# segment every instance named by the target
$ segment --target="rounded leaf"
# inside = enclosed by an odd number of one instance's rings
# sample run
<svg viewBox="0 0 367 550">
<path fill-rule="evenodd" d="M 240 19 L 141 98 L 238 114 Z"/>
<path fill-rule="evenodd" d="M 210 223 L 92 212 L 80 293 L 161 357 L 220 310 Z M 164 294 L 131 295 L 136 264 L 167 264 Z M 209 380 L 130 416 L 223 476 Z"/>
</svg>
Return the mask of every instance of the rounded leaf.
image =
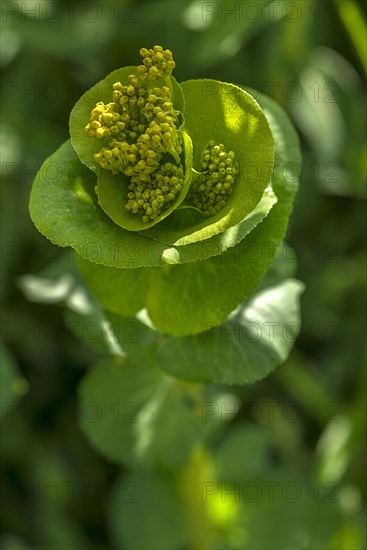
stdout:
<svg viewBox="0 0 367 550">
<path fill-rule="evenodd" d="M 127 358 L 117 357 L 103 360 L 83 378 L 79 390 L 81 409 L 80 425 L 89 440 L 96 449 L 109 459 L 123 465 L 146 467 L 157 464 L 168 467 L 182 465 L 186 462 L 195 447 L 202 438 L 204 428 L 201 417 L 200 396 L 193 398 L 190 388 L 168 376 L 152 364 L 150 358 L 136 361 L 138 353 L 131 353 L 128 349 Z M 132 330 L 140 324 L 135 320 L 114 319 L 113 330 L 119 333 L 123 332 L 123 339 L 135 340 L 135 347 L 144 347 L 144 342 L 140 340 L 138 332 L 135 336 Z M 151 346 L 145 353 L 154 354 Z M 167 419 L 167 409 L 171 413 Z M 126 328 L 131 329 L 125 333 Z M 132 341 L 129 346 L 131 350 Z"/>
<path fill-rule="evenodd" d="M 265 377 L 287 359 L 300 330 L 300 315 L 299 300 L 305 286 L 297 280 L 289 279 L 277 285 L 263 290 L 237 309 L 224 323 L 217 327 L 211 323 L 203 322 L 201 334 L 179 338 L 164 335 L 158 348 L 158 362 L 161 368 L 170 375 L 195 382 L 208 383 L 238 384 L 253 383 Z"/>
<path fill-rule="evenodd" d="M 273 184 L 278 200 L 266 217 L 238 242 L 216 255 L 216 250 L 205 260 L 147 270 L 146 286 L 141 291 L 151 319 L 159 331 L 176 336 L 181 336 L 201 333 L 205 326 L 216 326 L 223 322 L 236 307 L 253 293 L 273 261 L 276 250 L 283 240 L 298 186 L 298 175 L 301 159 L 297 135 L 284 111 L 268 98 L 261 96 L 259 100 L 270 123 L 276 144 L 276 166 L 273 176 Z M 209 253 L 211 238 L 201 243 L 194 243 L 184 246 L 171 247 L 172 257 L 177 254 L 177 264 L 181 262 L 187 249 L 198 246 L 197 252 Z M 115 277 L 116 294 L 122 296 L 115 302 L 123 305 L 125 291 L 129 302 L 129 286 L 119 285 L 119 270 L 115 269 L 108 277 Z M 104 305 L 103 273 L 100 273 L 100 279 L 97 283 L 97 275 L 92 277 L 91 289 Z M 215 237 L 219 239 L 231 231 L 235 234 L 239 225 Z M 121 278 L 126 280 L 126 274 L 121 274 Z M 85 277 L 89 285 L 89 274 Z M 90 266 L 92 274 L 94 267 Z"/>
<path fill-rule="evenodd" d="M 96 175 L 81 163 L 68 140 L 43 163 L 33 182 L 29 206 L 31 218 L 38 230 L 55 244 L 62 247 L 71 246 L 84 258 L 93 264 L 97 270 L 97 265 L 127 269 L 158 266 L 164 266 L 201 260 L 220 254 L 229 247 L 233 246 L 258 224 L 268 213 L 276 201 L 275 196 L 270 192 L 266 192 L 258 207 L 239 225 L 202 243 L 193 243 L 184 247 L 171 247 L 146 236 L 147 232 L 130 232 L 118 226 L 107 216 L 98 203 L 95 191 Z"/>
<path fill-rule="evenodd" d="M 205 240 L 240 223 L 258 204 L 266 187 L 271 181 L 274 158 L 274 140 L 267 120 L 260 106 L 252 96 L 238 86 L 214 80 L 205 79 L 188 81 L 180 84 L 185 97 L 185 119 L 184 128 L 193 141 L 193 165 L 195 170 L 200 171 L 202 156 L 210 140 L 224 144 L 227 151 L 233 150 L 239 167 L 239 173 L 236 177 L 233 190 L 226 205 L 216 214 L 207 218 L 198 211 L 194 212 L 192 218 L 188 219 L 184 210 L 179 209 L 157 226 L 147 231 L 147 234 L 166 244 L 178 246 Z M 189 195 L 187 201 L 189 205 Z"/>
</svg>

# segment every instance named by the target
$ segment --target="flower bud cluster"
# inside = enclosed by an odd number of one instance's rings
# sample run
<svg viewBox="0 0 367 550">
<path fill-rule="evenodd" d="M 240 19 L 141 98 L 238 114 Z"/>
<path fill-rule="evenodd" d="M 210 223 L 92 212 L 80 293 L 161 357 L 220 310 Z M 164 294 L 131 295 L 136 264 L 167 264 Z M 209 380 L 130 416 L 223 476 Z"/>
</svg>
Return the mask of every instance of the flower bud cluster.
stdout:
<svg viewBox="0 0 367 550">
<path fill-rule="evenodd" d="M 180 124 L 180 113 L 174 109 L 172 101 L 170 75 L 175 66 L 171 52 L 155 45 L 153 49 L 141 48 L 140 53 L 143 59 L 143 64 L 137 67 L 138 75 L 128 75 L 128 84 L 124 85 L 117 81 L 113 86 L 112 103 L 99 102 L 91 113 L 90 121 L 85 128 L 87 136 L 103 140 L 105 146 L 93 157 L 99 165 L 115 174 L 122 173 L 131 178 L 129 188 L 129 199 L 125 207 L 132 212 L 143 216 L 143 222 L 156 219 L 168 206 L 180 190 L 174 177 L 182 180 L 182 175 L 171 173 L 167 165 L 175 167 L 179 172 L 183 172 L 181 165 L 182 141 L 178 128 Z M 167 161 L 167 155 L 171 155 L 178 167 Z M 164 78 L 163 85 L 159 86 L 157 80 Z M 162 186 L 161 178 L 170 178 Z M 153 191 L 157 191 L 157 198 Z"/>
<path fill-rule="evenodd" d="M 141 48 L 140 54 L 143 58 L 143 64 L 138 67 L 138 71 L 142 76 L 142 78 L 149 81 L 153 81 L 159 78 L 163 78 L 170 75 L 175 67 L 172 54 L 170 50 L 163 50 L 162 46 L 157 45 L 152 49 Z"/>
<path fill-rule="evenodd" d="M 143 223 L 156 219 L 163 212 L 168 208 L 178 193 L 182 190 L 184 177 L 182 164 L 178 166 L 170 162 L 167 162 L 159 166 L 155 172 L 144 177 L 137 175 L 131 177 L 129 188 L 128 199 L 129 199 L 125 207 L 133 213 L 141 215 Z"/>
<path fill-rule="evenodd" d="M 232 151 L 226 152 L 223 144 L 216 144 L 214 140 L 211 140 L 203 154 L 202 162 L 199 175 L 192 188 L 188 197 L 194 206 L 202 211 L 203 215 L 207 217 L 215 214 L 226 205 L 233 190 L 235 178 L 238 173 L 238 164 L 235 160 L 235 153 Z"/>
</svg>

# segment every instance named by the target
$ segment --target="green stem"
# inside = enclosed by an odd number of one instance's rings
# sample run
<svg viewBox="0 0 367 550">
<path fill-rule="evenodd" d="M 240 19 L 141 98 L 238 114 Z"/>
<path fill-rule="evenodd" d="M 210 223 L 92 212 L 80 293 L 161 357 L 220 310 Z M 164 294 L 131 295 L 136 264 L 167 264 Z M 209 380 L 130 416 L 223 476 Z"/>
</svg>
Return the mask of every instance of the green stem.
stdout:
<svg viewBox="0 0 367 550">
<path fill-rule="evenodd" d="M 169 152 L 172 156 L 177 164 L 181 164 L 181 160 L 180 157 L 175 149 L 171 149 Z"/>
<path fill-rule="evenodd" d="M 208 550 L 212 547 L 212 543 L 214 538 L 213 527 L 211 520 L 208 514 L 208 505 L 203 500 L 203 489 L 204 483 L 214 481 L 214 473 L 213 466 L 209 450 L 201 445 L 194 450 L 188 463 L 179 473 L 179 489 L 184 502 L 188 525 L 189 541 L 189 550 Z M 198 415 L 202 415 L 202 396 L 203 386 L 200 384 L 194 384 L 181 382 L 186 388 L 190 397 L 193 401 L 194 414 Z"/>
<path fill-rule="evenodd" d="M 203 489 L 204 483 L 213 480 L 212 470 L 212 466 L 208 450 L 202 447 L 194 452 L 189 463 L 182 471 L 180 477 L 181 492 L 186 506 L 185 506 L 188 522 L 188 530 L 190 541 L 189 550 L 210 550 L 213 538 L 213 528 L 207 510 L 207 504 L 203 502 Z"/>
</svg>

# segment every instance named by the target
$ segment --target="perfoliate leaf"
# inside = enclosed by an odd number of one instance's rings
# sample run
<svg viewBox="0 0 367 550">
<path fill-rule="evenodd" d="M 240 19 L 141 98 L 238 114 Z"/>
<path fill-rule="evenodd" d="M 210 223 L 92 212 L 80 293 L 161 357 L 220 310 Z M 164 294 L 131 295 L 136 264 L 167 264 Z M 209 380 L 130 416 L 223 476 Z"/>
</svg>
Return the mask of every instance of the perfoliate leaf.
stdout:
<svg viewBox="0 0 367 550">
<path fill-rule="evenodd" d="M 213 256 L 205 261 L 167 267 L 156 281 L 155 292 L 148 297 L 147 304 L 149 314 L 155 326 L 163 332 L 175 335 L 193 334 L 202 332 L 204 323 L 218 325 L 224 321 L 232 310 L 249 297 L 256 288 L 271 264 L 277 249 L 283 240 L 297 189 L 301 161 L 298 138 L 284 111 L 269 99 L 262 96 L 259 101 L 269 121 L 276 142 L 275 167 L 273 174 L 273 187 L 278 200 L 269 213 L 267 217 L 233 248 L 229 248 L 219 256 Z"/>
<path fill-rule="evenodd" d="M 199 172 L 203 153 L 210 140 L 214 140 L 218 144 L 223 143 L 227 151 L 233 150 L 239 167 L 239 174 L 235 177 L 234 189 L 226 205 L 216 214 L 207 218 L 199 214 L 194 217 L 191 224 L 187 224 L 182 218 L 182 211 L 178 210 L 147 233 L 162 242 L 172 245 L 183 245 L 205 240 L 238 224 L 254 209 L 259 202 L 266 186 L 270 184 L 274 157 L 274 141 L 266 117 L 254 98 L 238 86 L 213 80 L 204 79 L 187 81 L 181 84 L 185 99 L 185 129 L 192 139 L 194 158 L 194 168 Z"/>
<path fill-rule="evenodd" d="M 267 117 L 275 139 L 275 164 L 272 183 L 278 200 L 264 220 L 233 248 L 229 248 L 219 256 L 213 256 L 205 261 L 167 267 L 163 275 L 157 280 L 155 294 L 150 296 L 147 305 L 151 319 L 156 327 L 163 332 L 175 335 L 195 334 L 201 332 L 204 323 L 218 325 L 224 321 L 232 310 L 249 297 L 256 288 L 273 261 L 276 251 L 284 238 L 295 195 L 297 191 L 301 160 L 298 137 L 285 112 L 264 95 L 258 99 Z"/>
<path fill-rule="evenodd" d="M 98 203 L 95 188 L 97 177 L 81 163 L 68 140 L 43 163 L 33 183 L 29 206 L 31 218 L 39 231 L 54 243 L 62 247 L 71 246 L 85 259 L 95 264 L 127 269 L 149 266 L 162 266 L 205 259 L 215 254 L 219 254 L 234 244 L 266 216 L 276 200 L 271 191 L 267 191 L 259 205 L 239 226 L 237 230 L 231 229 L 202 243 L 194 243 L 185 247 L 172 247 L 147 237 L 144 233 L 130 232 L 119 227 L 103 212 Z"/>
<path fill-rule="evenodd" d="M 161 340 L 157 352 L 159 366 L 172 376 L 198 382 L 213 382 L 229 384 L 239 384 L 252 383 L 263 378 L 286 360 L 300 331 L 299 297 L 303 289 L 303 284 L 295 280 L 289 279 L 278 285 L 261 291 L 248 302 L 239 307 L 228 320 L 219 326 L 203 321 L 201 334 L 178 338 L 166 336 Z"/>
<path fill-rule="evenodd" d="M 97 265 L 78 256 L 78 265 L 81 273 L 91 291 L 98 299 L 103 307 L 107 310 L 123 316 L 131 316 L 153 300 L 156 292 L 156 284 L 173 270 L 169 267 L 163 268 L 152 268 L 122 269 Z M 233 246 L 244 237 L 259 223 L 263 220 L 276 202 L 276 198 L 273 192 L 268 188 L 258 206 L 238 225 L 210 238 L 200 243 L 193 243 L 175 250 L 179 257 L 192 257 L 200 259 L 219 254 Z M 187 273 L 182 269 L 183 277 Z M 178 282 L 182 281 L 179 275 Z"/>
<path fill-rule="evenodd" d="M 141 276 L 140 296 L 129 297 L 129 286 L 137 292 L 140 284 L 129 285 L 128 280 L 137 275 L 134 269 L 130 275 L 117 269 L 108 274 L 109 285 L 115 280 L 116 304 L 112 311 L 129 316 L 145 304 L 154 323 L 160 331 L 176 335 L 196 334 L 202 331 L 203 323 L 221 324 L 231 311 L 252 293 L 272 262 L 276 248 L 283 239 L 297 186 L 300 159 L 297 136 L 283 111 L 268 99 L 260 98 L 260 102 L 269 121 L 276 140 L 276 164 L 273 176 L 273 187 L 279 201 L 268 211 L 273 201 L 267 201 L 265 208 L 261 202 L 257 210 L 239 225 L 238 234 L 244 237 L 238 243 L 236 226 L 214 239 L 182 246 L 169 247 L 140 233 L 127 231 L 117 226 L 103 212 L 97 203 L 94 188 L 95 178 L 89 179 L 92 172 L 83 168 L 76 158 L 69 144 L 65 144 L 45 162 L 36 178 L 31 195 L 30 208 L 32 219 L 40 231 L 61 246 L 72 245 L 82 257 L 93 263 L 132 269 L 144 266 L 166 266 L 162 269 L 152 268 L 146 271 L 146 277 Z M 95 266 L 99 270 L 100 280 L 94 277 L 93 291 L 103 304 L 105 292 L 103 268 Z M 209 259 L 198 262 L 200 256 Z M 114 302 L 110 292 L 109 303 Z M 123 284 L 117 284 L 120 277 Z M 186 256 L 185 249 L 191 250 Z"/>
<path fill-rule="evenodd" d="M 95 191 L 96 175 L 81 163 L 68 140 L 43 163 L 33 183 L 29 207 L 31 217 L 38 230 L 54 243 L 62 247 L 71 246 L 82 256 L 91 262 L 107 265 L 130 268 L 153 265 L 164 265 L 171 255 L 169 250 L 166 246 L 135 232 L 126 231 L 115 224 L 103 211 L 98 204 Z"/>
<path fill-rule="evenodd" d="M 192 261 L 204 260 L 212 256 L 218 255 L 239 243 L 259 223 L 266 217 L 278 199 L 270 186 L 266 188 L 260 201 L 250 213 L 245 216 L 243 220 L 236 225 L 201 241 L 194 242 L 184 245 L 179 243 L 171 248 L 176 251 L 177 259 L 177 263 L 184 263 Z M 179 228 L 182 226 L 189 228 L 193 224 L 192 220 L 196 218 L 197 214 L 197 210 L 187 205 L 177 209 L 174 213 L 175 227 Z M 144 233 L 161 242 L 168 244 L 177 238 L 177 229 L 170 230 L 168 226 L 164 228 L 164 232 L 161 232 L 162 224 L 157 228 L 152 228 L 148 231 Z"/>
<path fill-rule="evenodd" d="M 110 312 L 126 317 L 131 317 L 141 309 L 145 307 L 146 299 L 146 295 L 150 287 L 150 273 L 154 272 L 155 268 L 120 269 L 107 267 L 89 262 L 78 256 L 77 258 L 78 266 L 82 276 L 91 292 L 95 295 L 103 308 Z"/>
</svg>

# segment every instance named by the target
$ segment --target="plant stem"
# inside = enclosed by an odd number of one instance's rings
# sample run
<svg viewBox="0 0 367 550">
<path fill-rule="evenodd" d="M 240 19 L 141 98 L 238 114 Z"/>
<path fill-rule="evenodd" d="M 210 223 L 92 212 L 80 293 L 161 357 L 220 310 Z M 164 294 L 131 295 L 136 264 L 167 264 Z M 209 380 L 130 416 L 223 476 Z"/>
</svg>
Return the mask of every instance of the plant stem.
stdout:
<svg viewBox="0 0 367 550">
<path fill-rule="evenodd" d="M 186 511 L 188 523 L 188 530 L 190 542 L 189 550 L 209 550 L 211 547 L 211 542 L 213 538 L 213 527 L 207 513 L 207 504 L 203 502 L 203 483 L 213 480 L 212 471 L 212 467 L 208 450 L 203 447 L 195 451 L 189 463 L 183 470 L 180 476 L 180 487 L 186 506 Z"/>
<path fill-rule="evenodd" d="M 178 166 L 181 162 L 180 156 L 178 154 L 176 150 L 172 148 L 169 152 L 171 152 L 170 153 L 174 159 L 177 165 L 178 163 Z"/>
<path fill-rule="evenodd" d="M 204 483 L 214 481 L 214 472 L 210 452 L 202 443 L 193 452 L 189 461 L 185 467 L 180 471 L 178 480 L 179 490 L 185 504 L 186 517 L 187 521 L 187 528 L 189 535 L 189 550 L 210 550 L 214 536 L 212 523 L 208 513 L 208 505 L 203 499 L 203 489 Z M 202 396 L 203 386 L 199 384 L 183 383 L 188 390 L 190 397 L 193 401 L 194 414 L 201 415 L 202 411 Z"/>
</svg>

